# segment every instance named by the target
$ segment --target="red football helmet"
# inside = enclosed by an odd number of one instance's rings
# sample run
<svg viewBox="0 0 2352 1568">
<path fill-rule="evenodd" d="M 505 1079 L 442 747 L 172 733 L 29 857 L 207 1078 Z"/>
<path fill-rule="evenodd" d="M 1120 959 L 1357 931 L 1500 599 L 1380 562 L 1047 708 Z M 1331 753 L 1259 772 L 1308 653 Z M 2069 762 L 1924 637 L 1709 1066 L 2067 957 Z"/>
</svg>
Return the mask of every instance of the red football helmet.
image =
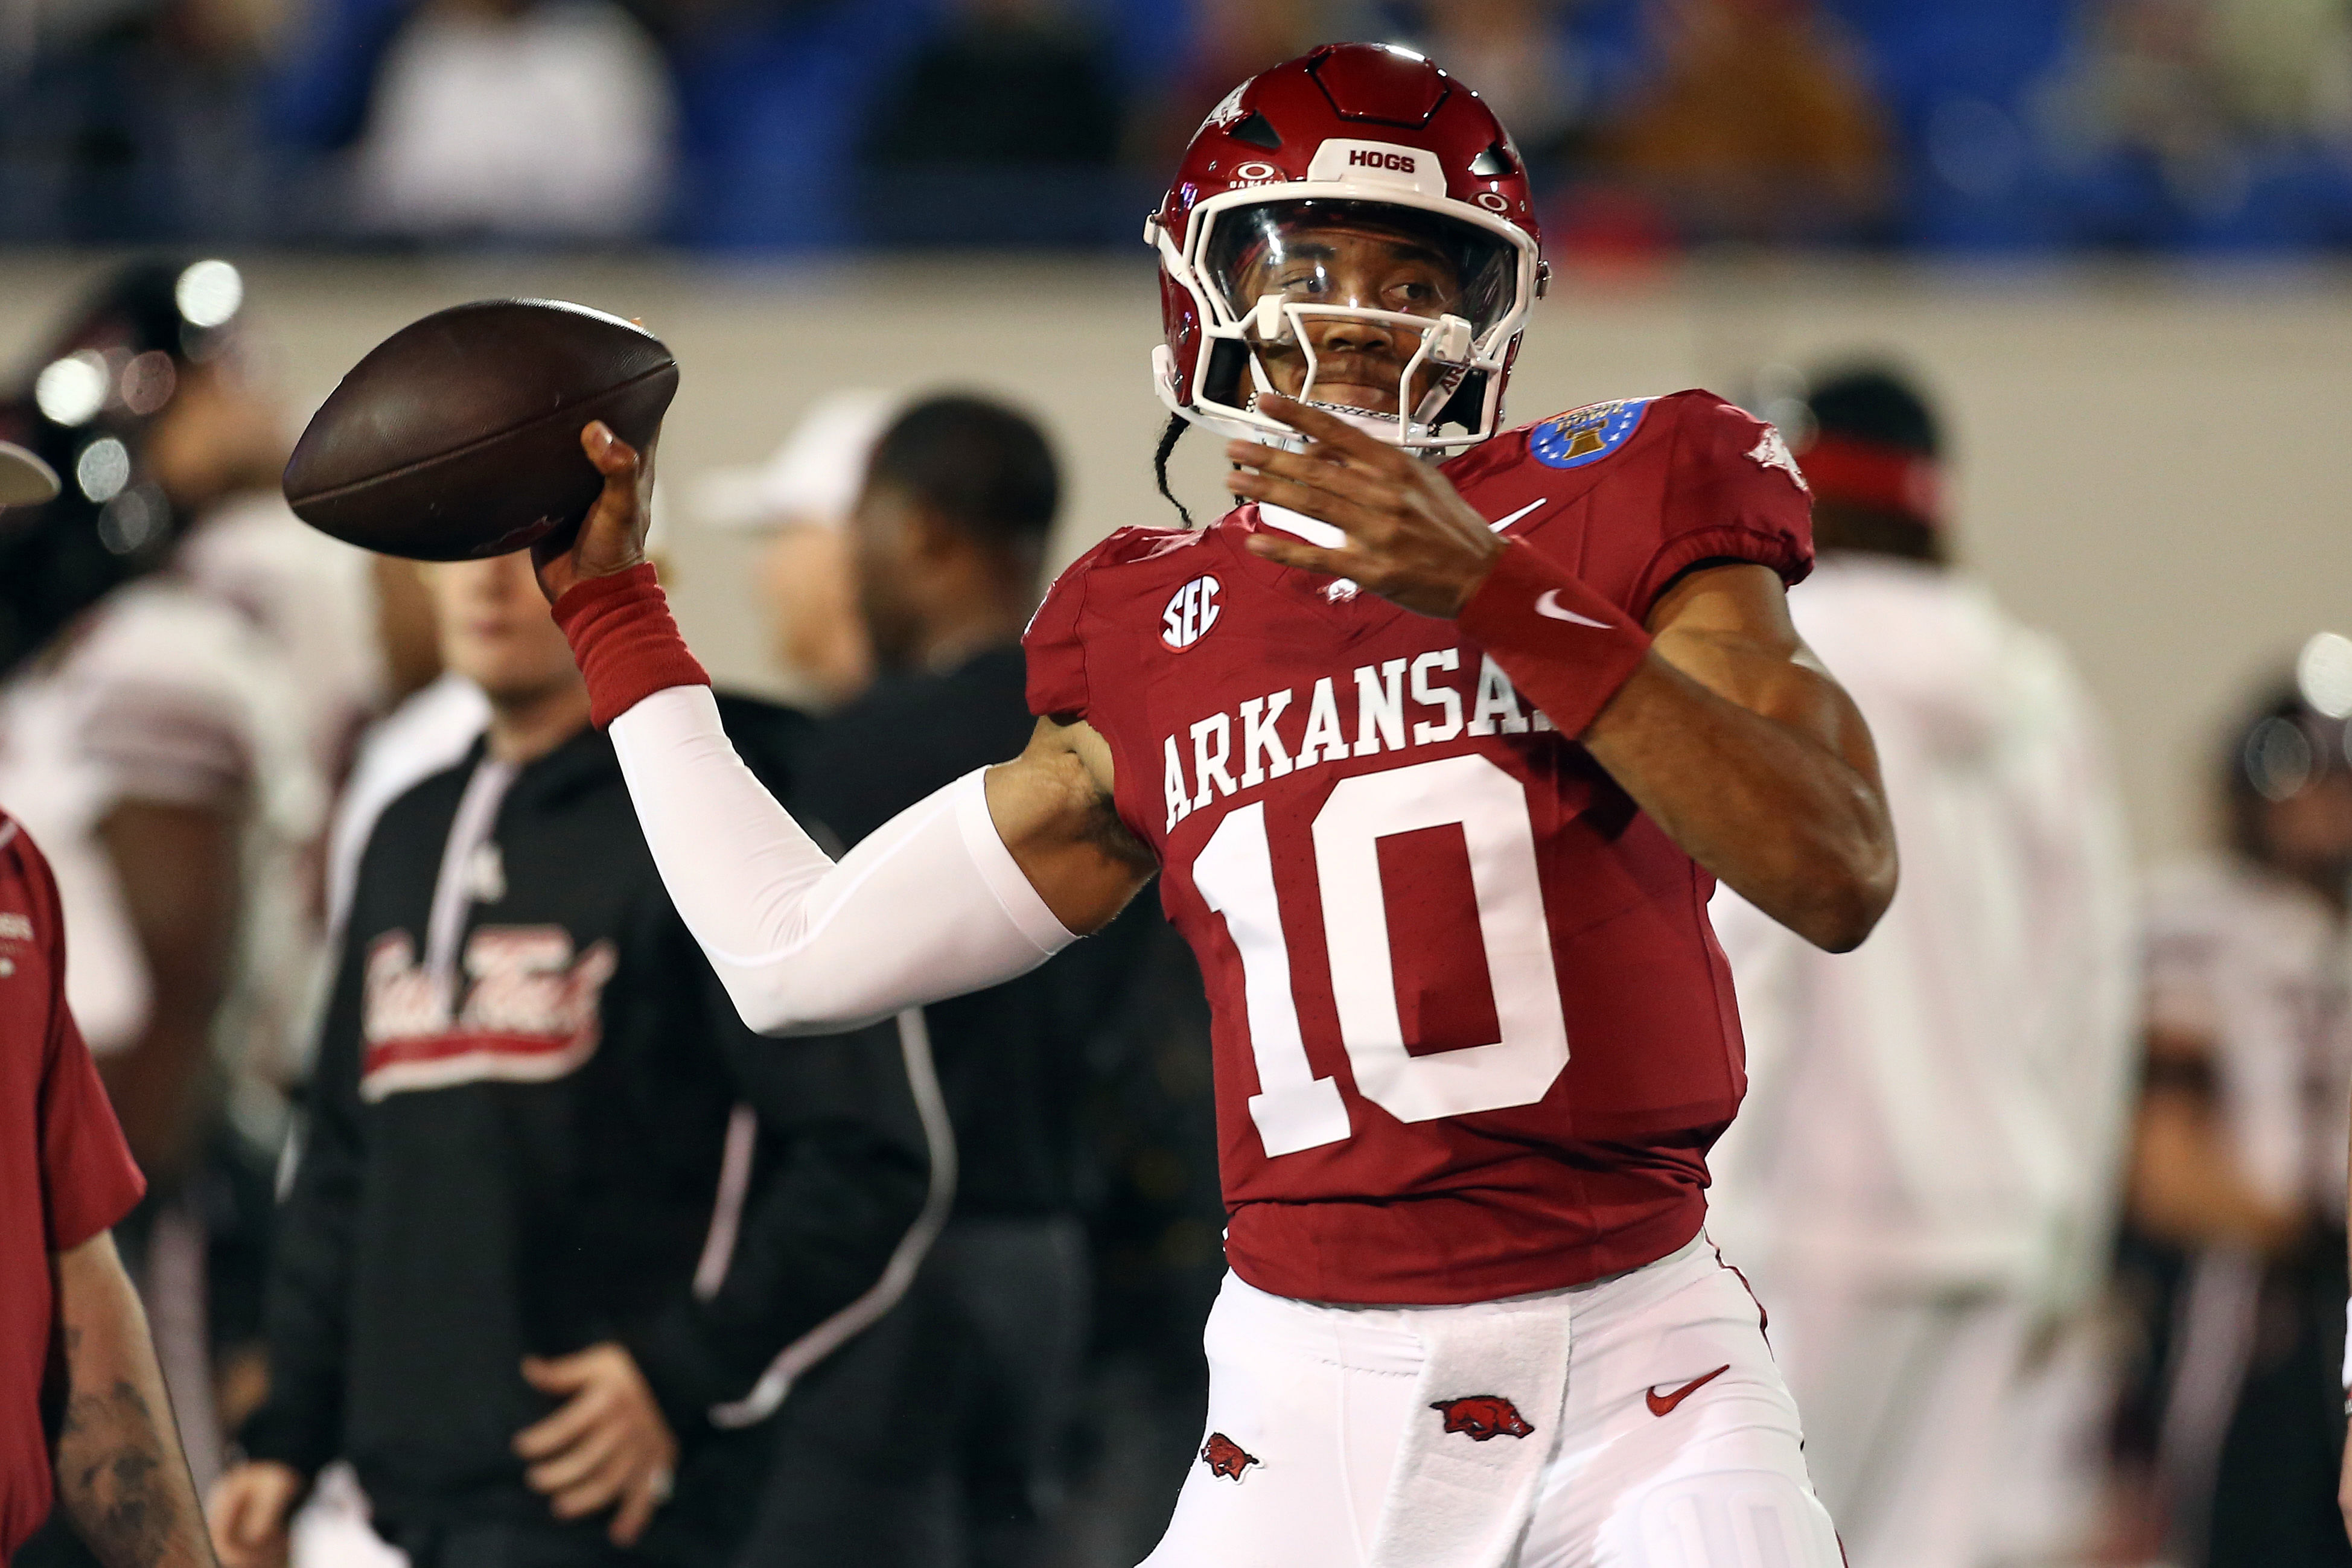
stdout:
<svg viewBox="0 0 2352 1568">
<path fill-rule="evenodd" d="M 1296 434 L 1254 408 L 1259 393 L 1276 390 L 1263 360 L 1268 351 L 1305 359 L 1301 398 L 1313 402 L 1318 363 L 1308 318 L 1343 318 L 1378 326 L 1401 344 L 1418 341 L 1401 374 L 1393 415 L 1328 402 L 1318 405 L 1402 447 L 1443 451 L 1476 444 L 1499 429 L 1503 390 L 1530 309 L 1548 279 L 1524 165 L 1507 132 L 1477 95 L 1417 54 L 1391 46 L 1328 45 L 1244 81 L 1211 113 L 1187 148 L 1175 181 L 1144 233 L 1160 254 L 1166 342 L 1154 351 L 1154 388 L 1181 417 L 1255 438 Z M 1370 226 L 1434 258 L 1428 284 L 1406 284 L 1369 303 L 1322 302 L 1335 290 L 1306 235 L 1345 223 Z"/>
</svg>

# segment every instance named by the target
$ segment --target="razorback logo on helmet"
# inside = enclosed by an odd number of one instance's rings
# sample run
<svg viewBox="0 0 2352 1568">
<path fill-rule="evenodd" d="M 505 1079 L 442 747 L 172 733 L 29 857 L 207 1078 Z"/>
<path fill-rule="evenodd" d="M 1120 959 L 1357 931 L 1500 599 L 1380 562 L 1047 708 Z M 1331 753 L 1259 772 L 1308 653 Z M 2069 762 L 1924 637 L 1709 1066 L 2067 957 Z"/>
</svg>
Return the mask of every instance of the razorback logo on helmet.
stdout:
<svg viewBox="0 0 2352 1568">
<path fill-rule="evenodd" d="M 1262 1461 L 1248 1453 L 1223 1433 L 1211 1433 L 1200 1453 L 1199 1459 L 1210 1468 L 1213 1476 L 1239 1482 L 1244 1479 L 1245 1471 L 1249 1467 L 1261 1465 Z"/>
<path fill-rule="evenodd" d="M 1202 640 L 1221 615 L 1221 584 L 1215 576 L 1204 575 L 1188 582 L 1172 595 L 1162 616 L 1161 641 L 1172 651 L 1185 651 Z"/>
<path fill-rule="evenodd" d="M 1432 1403 L 1430 1408 L 1442 1414 L 1445 1434 L 1460 1433 L 1482 1443 L 1502 1435 L 1522 1439 L 1536 1429 L 1519 1414 L 1512 1401 L 1500 1395 L 1488 1394 Z"/>
</svg>

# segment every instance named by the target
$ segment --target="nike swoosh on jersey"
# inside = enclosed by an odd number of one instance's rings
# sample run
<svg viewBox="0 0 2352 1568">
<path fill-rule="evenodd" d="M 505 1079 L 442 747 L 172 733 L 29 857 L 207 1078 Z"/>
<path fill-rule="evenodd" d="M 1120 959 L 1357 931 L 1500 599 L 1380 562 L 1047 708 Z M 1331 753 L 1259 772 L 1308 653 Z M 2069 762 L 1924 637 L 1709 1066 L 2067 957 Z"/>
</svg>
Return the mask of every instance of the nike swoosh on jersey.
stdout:
<svg viewBox="0 0 2352 1568">
<path fill-rule="evenodd" d="M 1647 1390 L 1645 1395 L 1646 1404 L 1652 1415 L 1662 1418 L 1671 1414 L 1688 1396 L 1730 1369 L 1728 1363 L 1684 1384 L 1670 1394 L 1661 1396 L 1654 1384 Z"/>
<path fill-rule="evenodd" d="M 1499 532 L 1547 503 L 1549 498 L 1539 498 L 1503 518 L 1489 524 L 1491 530 Z"/>
<path fill-rule="evenodd" d="M 1601 629 L 1611 629 L 1610 623 L 1582 616 L 1559 605 L 1558 589 L 1549 589 L 1538 597 L 1534 607 L 1538 614 L 1549 618 Z"/>
</svg>

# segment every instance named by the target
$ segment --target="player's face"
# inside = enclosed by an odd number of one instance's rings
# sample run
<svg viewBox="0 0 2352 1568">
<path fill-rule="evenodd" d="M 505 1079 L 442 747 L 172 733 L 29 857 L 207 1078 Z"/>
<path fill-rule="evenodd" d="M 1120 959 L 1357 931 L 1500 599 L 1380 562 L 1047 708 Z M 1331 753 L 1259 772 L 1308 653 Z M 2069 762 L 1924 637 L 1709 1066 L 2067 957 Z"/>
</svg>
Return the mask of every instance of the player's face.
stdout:
<svg viewBox="0 0 2352 1568">
<path fill-rule="evenodd" d="M 1274 293 L 1288 303 L 1373 310 L 1433 319 L 1459 308 L 1462 288 L 1456 268 L 1437 247 L 1407 233 L 1361 222 L 1300 221 L 1275 229 L 1265 245 L 1238 270 L 1236 294 L 1247 304 Z M 1408 327 L 1347 317 L 1308 315 L 1302 319 L 1314 355 L 1313 400 L 1388 416 L 1399 414 L 1402 374 L 1421 344 L 1422 333 Z M 1306 385 L 1309 359 L 1296 342 L 1260 342 L 1257 353 L 1277 391 L 1296 397 Z M 1411 392 L 1417 405 L 1441 369 L 1424 363 Z"/>
<path fill-rule="evenodd" d="M 438 623 L 442 657 L 446 667 L 477 683 L 494 702 L 532 700 L 579 679 L 566 640 L 554 623 L 534 579 L 527 552 L 488 560 L 435 564 L 424 569 Z"/>
</svg>

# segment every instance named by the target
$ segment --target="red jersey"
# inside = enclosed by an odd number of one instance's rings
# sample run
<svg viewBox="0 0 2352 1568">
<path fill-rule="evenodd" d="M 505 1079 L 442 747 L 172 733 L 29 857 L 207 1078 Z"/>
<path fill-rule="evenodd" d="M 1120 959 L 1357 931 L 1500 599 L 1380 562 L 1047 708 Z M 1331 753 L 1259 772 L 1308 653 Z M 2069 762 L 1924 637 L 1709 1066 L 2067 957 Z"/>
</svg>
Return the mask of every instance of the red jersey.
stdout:
<svg viewBox="0 0 2352 1568">
<path fill-rule="evenodd" d="M 51 1337 L 50 1254 L 72 1249 L 120 1221 L 144 1189 L 64 997 L 64 949 L 60 905 L 47 861 L 12 820 L 0 815 L 0 1561 L 11 1556 L 50 1511 L 52 1471 L 37 1402 Z"/>
<path fill-rule="evenodd" d="M 1254 1287 L 1298 1299 L 1367 1303 L 1456 1303 L 1559 1288 L 1650 1262 L 1688 1242 L 1704 1219 L 1705 1155 L 1744 1093 L 1742 1048 L 1729 975 L 1706 915 L 1713 882 L 1450 621 L 1419 616 L 1349 584 L 1257 558 L 1242 542 L 1265 521 L 1247 505 L 1202 532 L 1121 530 L 1060 576 L 1026 634 L 1032 710 L 1086 719 L 1113 750 L 1119 816 L 1160 857 L 1163 905 L 1199 958 L 1211 1002 L 1229 1262 Z M 1581 408 L 1496 437 L 1444 465 L 1463 498 L 1501 531 L 1525 540 L 1641 622 L 1677 575 L 1703 562 L 1755 562 L 1794 584 L 1811 564 L 1808 497 L 1778 433 L 1706 393 Z"/>
</svg>

